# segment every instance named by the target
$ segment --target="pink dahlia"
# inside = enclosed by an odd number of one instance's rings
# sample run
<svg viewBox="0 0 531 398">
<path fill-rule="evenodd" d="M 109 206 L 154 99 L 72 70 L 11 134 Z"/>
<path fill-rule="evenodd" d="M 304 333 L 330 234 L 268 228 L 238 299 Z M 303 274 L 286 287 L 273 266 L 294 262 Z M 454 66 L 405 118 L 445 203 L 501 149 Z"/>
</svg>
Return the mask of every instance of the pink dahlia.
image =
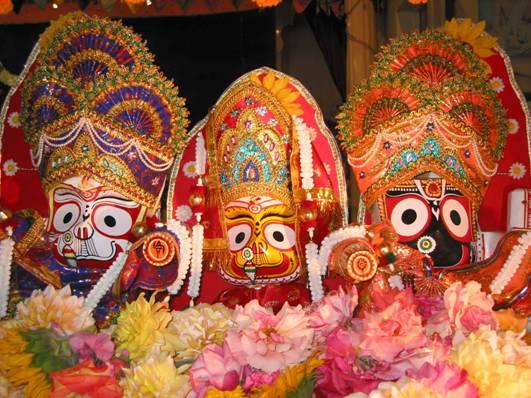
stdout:
<svg viewBox="0 0 531 398">
<path fill-rule="evenodd" d="M 409 350 L 423 346 L 427 340 L 423 332 L 422 320 L 415 310 L 415 306 L 410 304 L 409 300 L 398 300 L 382 311 L 373 313 L 367 313 L 365 317 L 362 321 L 361 340 L 360 347 L 362 355 L 368 355 L 379 361 L 392 362 L 399 353 L 405 350 Z"/>
<path fill-rule="evenodd" d="M 471 281 L 464 285 L 459 281 L 451 285 L 446 291 L 444 295 L 444 302 L 451 325 L 457 330 L 461 330 L 465 336 L 478 329 L 481 324 L 488 325 L 493 328 L 496 328 L 497 324 L 492 308 L 494 303 L 493 299 L 485 293 L 481 291 L 481 285 L 477 282 Z"/>
<path fill-rule="evenodd" d="M 278 313 L 274 314 L 272 310 L 260 306 L 257 300 L 253 300 L 243 307 L 237 306 L 233 314 L 232 320 L 234 325 L 228 332 L 225 340 L 228 346 L 242 366 L 248 364 L 257 369 L 270 373 L 301 362 L 307 359 L 311 353 L 314 331 L 309 325 L 309 317 L 300 306 L 293 307 L 286 303 Z"/>
<path fill-rule="evenodd" d="M 197 393 L 199 397 L 203 397 L 209 387 L 214 387 L 223 391 L 228 391 L 238 387 L 242 371 L 242 367 L 227 345 L 219 346 L 215 344 L 210 344 L 205 347 L 190 369 L 189 374 L 193 390 Z"/>
<path fill-rule="evenodd" d="M 346 293 L 341 286 L 338 291 L 334 291 L 328 294 L 315 308 L 311 313 L 310 318 L 310 326 L 315 329 L 317 334 L 325 337 L 333 330 L 340 326 L 344 326 L 352 319 L 353 313 L 358 303 L 358 294 L 355 285 Z"/>
<path fill-rule="evenodd" d="M 255 387 L 259 388 L 260 386 L 267 385 L 272 385 L 280 374 L 280 371 L 276 371 L 272 373 L 268 373 L 254 370 L 250 367 L 246 366 L 243 371 L 243 387 L 246 392 L 249 392 Z"/>
<path fill-rule="evenodd" d="M 108 361 L 113 357 L 115 346 L 111 338 L 111 336 L 104 333 L 95 334 L 82 331 L 75 334 L 69 339 L 69 343 L 73 351 L 79 355 L 79 361 L 94 360 L 98 359 L 102 361 Z"/>
<path fill-rule="evenodd" d="M 444 361 L 445 362 L 439 362 L 434 365 L 426 363 L 417 371 L 412 371 L 408 372 L 408 376 L 415 379 L 431 389 L 432 391 L 440 393 L 443 396 L 458 398 L 476 398 L 480 396 L 475 385 L 468 379 L 466 371 L 455 364 Z"/>
</svg>

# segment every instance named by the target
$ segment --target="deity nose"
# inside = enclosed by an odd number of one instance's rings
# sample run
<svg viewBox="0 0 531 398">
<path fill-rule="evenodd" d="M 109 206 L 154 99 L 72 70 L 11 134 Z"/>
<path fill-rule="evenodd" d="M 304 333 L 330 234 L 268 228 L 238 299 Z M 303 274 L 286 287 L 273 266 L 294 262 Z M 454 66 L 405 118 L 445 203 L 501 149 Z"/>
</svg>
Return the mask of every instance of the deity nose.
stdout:
<svg viewBox="0 0 531 398">
<path fill-rule="evenodd" d="M 86 223 L 81 224 L 75 228 L 74 233 L 75 237 L 80 240 L 87 240 L 91 238 L 94 233 L 94 229 L 91 225 Z"/>
<path fill-rule="evenodd" d="M 256 240 L 253 244 L 253 252 L 255 256 L 261 254 L 265 252 L 263 245 L 259 242 L 256 242 Z"/>
</svg>

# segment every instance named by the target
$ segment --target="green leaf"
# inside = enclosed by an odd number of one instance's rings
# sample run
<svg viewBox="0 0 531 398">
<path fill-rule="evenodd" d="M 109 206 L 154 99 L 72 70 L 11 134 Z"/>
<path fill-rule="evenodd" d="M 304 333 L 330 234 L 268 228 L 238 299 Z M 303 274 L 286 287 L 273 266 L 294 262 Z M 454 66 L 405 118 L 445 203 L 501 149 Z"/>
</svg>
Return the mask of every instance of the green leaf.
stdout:
<svg viewBox="0 0 531 398">
<path fill-rule="evenodd" d="M 55 371 L 74 366 L 77 362 L 77 355 L 72 351 L 67 337 L 60 336 L 50 329 L 38 329 L 24 333 L 23 336 L 28 344 L 26 351 L 33 354 L 32 362 L 32 366 L 42 369 L 46 374 Z"/>
<path fill-rule="evenodd" d="M 296 390 L 287 393 L 286 398 L 311 398 L 314 390 L 315 378 L 313 374 L 303 378 L 299 385 L 298 385 Z"/>
</svg>

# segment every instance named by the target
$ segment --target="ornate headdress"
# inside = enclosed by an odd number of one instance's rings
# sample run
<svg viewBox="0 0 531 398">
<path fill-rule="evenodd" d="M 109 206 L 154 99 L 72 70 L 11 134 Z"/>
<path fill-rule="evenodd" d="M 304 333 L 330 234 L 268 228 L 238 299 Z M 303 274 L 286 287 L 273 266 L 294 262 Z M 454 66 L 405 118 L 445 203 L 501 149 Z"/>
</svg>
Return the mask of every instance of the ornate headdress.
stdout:
<svg viewBox="0 0 531 398">
<path fill-rule="evenodd" d="M 41 51 L 37 59 L 38 66 L 28 77 L 23 90 L 21 120 L 27 141 L 31 147 L 32 161 L 42 175 L 44 189 L 48 191 L 69 177 L 86 174 L 150 209 L 156 207 L 175 154 L 183 149 L 186 140 L 187 112 L 175 86 L 165 78 L 152 62 L 152 57 L 139 37 L 119 22 L 91 17 L 81 13 L 74 13 L 58 20 L 42 35 L 40 42 Z"/>
<path fill-rule="evenodd" d="M 386 46 L 377 57 L 367 81 L 352 94 L 338 117 L 338 127 L 339 137 L 347 153 L 366 206 L 370 206 L 389 189 L 423 173 L 434 172 L 445 178 L 471 199 L 476 209 L 480 204 L 489 180 L 496 173 L 496 166 L 504 147 L 508 126 L 500 103 L 487 81 L 483 66 L 480 61 L 468 46 L 441 32 L 426 31 L 405 35 Z"/>
</svg>

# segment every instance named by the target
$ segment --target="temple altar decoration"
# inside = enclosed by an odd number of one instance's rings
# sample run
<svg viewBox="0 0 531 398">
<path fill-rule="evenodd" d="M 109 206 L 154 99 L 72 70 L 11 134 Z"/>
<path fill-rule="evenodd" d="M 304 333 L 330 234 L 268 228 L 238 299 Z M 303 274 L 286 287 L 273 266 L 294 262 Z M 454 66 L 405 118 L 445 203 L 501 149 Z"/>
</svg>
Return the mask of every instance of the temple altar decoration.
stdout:
<svg viewBox="0 0 531 398">
<path fill-rule="evenodd" d="M 346 185 L 340 155 L 332 135 L 325 125 L 318 105 L 300 82 L 280 72 L 265 67 L 245 74 L 228 87 L 206 118 L 192 129 L 188 146 L 175 162 L 168 198 L 167 217 L 187 225 L 192 231 L 193 252 L 186 295 L 205 303 L 218 300 L 231 307 L 257 298 L 263 303 L 270 302 L 278 311 L 284 302 L 308 304 L 311 298 L 304 282 L 308 281 L 312 299 L 317 300 L 323 295 L 322 276 L 326 270 L 311 261 L 311 254 L 324 235 L 346 223 Z M 185 295 L 172 301 L 174 305 L 189 303 Z"/>
<path fill-rule="evenodd" d="M 136 294 L 142 289 L 171 288 L 178 274 L 179 259 L 189 262 L 188 230 L 178 225 L 146 225 L 155 216 L 174 156 L 184 148 L 186 138 L 187 112 L 175 86 L 160 73 L 140 37 L 118 22 L 90 17 L 81 13 L 74 13 L 57 20 L 44 32 L 30 57 L 25 70 L 4 105 L 4 127 L 6 151 L 19 140 L 16 135 L 22 131 L 29 148 L 31 164 L 39 173 L 49 207 L 49 218 L 45 219 L 34 209 L 19 209 L 22 204 L 32 204 L 17 199 L 16 192 L 3 191 L 2 202 L 14 211 L 3 226 L 7 232 L 2 244 L 14 242 L 11 252 L 2 250 L 2 260 L 12 257 L 14 265 L 2 263 L 1 283 L 5 293 L 13 280 L 12 304 L 47 283 L 56 287 L 69 285 L 75 295 L 86 296 L 88 307 L 101 309 L 100 319 L 119 307 L 120 293 Z M 116 280 L 121 284 L 114 297 L 109 293 Z M 27 179 L 38 187 L 38 181 Z"/>
<path fill-rule="evenodd" d="M 440 295 L 452 281 L 477 280 L 494 295 L 498 309 L 513 305 L 523 314 L 529 314 L 527 295 L 531 247 L 528 243 L 531 233 L 526 226 L 526 212 L 521 210 L 516 198 L 510 202 L 516 207 L 501 231 L 484 233 L 479 226 L 508 215 L 504 198 L 500 201 L 497 181 L 489 185 L 489 181 L 496 176 L 501 163 L 520 156 L 523 163 L 527 160 L 529 113 L 520 91 L 515 85 L 508 60 L 493 38 L 482 32 L 484 25 L 453 21 L 446 25 L 449 32 L 431 30 L 406 34 L 384 46 L 377 56 L 369 77 L 351 96 L 338 116 L 338 132 L 362 195 L 358 222 L 390 222 L 398 236 L 398 243 L 423 254 L 425 259 L 409 268 L 397 267 L 392 261 L 381 263 L 383 272 L 389 272 L 384 284 L 412 285 L 414 289 Z M 503 150 L 510 137 L 509 130 L 517 119 L 509 119 L 504 110 L 521 121 L 522 131 L 517 142 L 523 154 Z M 507 80 L 510 89 L 502 93 L 489 76 L 494 70 Z M 490 185 L 497 198 L 483 202 Z M 515 184 L 503 183 L 504 194 Z"/>
<path fill-rule="evenodd" d="M 205 304 L 182 311 L 171 311 L 167 302 L 157 302 L 142 295 L 127 305 L 113 327 L 97 330 L 82 300 L 64 289 L 60 291 L 52 287 L 39 291 L 19 305 L 14 319 L 0 321 L 0 390 L 32 397 L 65 397 L 75 395 L 121 397 L 268 397 L 419 396 L 448 397 L 521 396 L 526 393 L 527 381 L 531 375 L 531 348 L 524 342 L 525 327 L 507 331 L 492 308 L 493 298 L 481 291 L 477 282 L 457 283 L 449 287 L 441 298 L 417 295 L 410 289 L 374 290 L 372 298 L 376 306 L 361 317 L 353 316 L 359 301 L 356 285 L 331 292 L 311 307 L 291 306 L 287 302 L 277 314 L 254 300 L 232 311 L 219 304 Z M 33 322 L 27 317 L 28 309 L 43 306 L 63 307 L 63 317 L 53 322 Z M 199 344 L 181 335 L 188 332 L 200 336 L 211 336 Z M 150 325 L 143 333 L 141 325 Z"/>
</svg>

